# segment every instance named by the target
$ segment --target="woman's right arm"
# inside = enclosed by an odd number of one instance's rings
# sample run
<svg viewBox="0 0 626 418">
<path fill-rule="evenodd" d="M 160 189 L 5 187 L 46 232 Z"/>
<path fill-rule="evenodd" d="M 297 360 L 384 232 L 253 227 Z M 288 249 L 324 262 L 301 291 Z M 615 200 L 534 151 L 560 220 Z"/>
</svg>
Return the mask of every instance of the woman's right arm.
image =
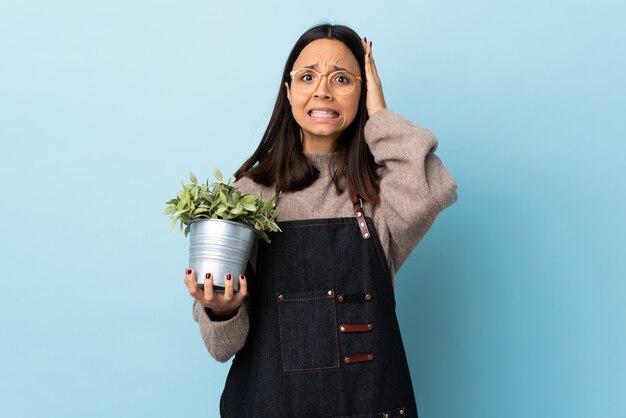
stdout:
<svg viewBox="0 0 626 418">
<path fill-rule="evenodd" d="M 249 322 L 248 313 L 247 300 L 246 298 L 233 317 L 222 321 L 218 316 L 211 319 L 207 308 L 205 308 L 195 299 L 193 303 L 193 319 L 198 322 L 202 339 L 209 353 L 219 362 L 225 362 L 229 359 L 244 346 L 249 330 Z"/>
<path fill-rule="evenodd" d="M 184 281 L 188 288 L 190 294 L 194 299 L 192 308 L 194 321 L 198 322 L 202 339 L 209 353 L 220 362 L 225 362 L 244 346 L 249 330 L 249 325 L 247 299 L 247 282 L 243 274 L 239 279 L 239 292 L 233 293 L 233 280 L 226 280 L 224 293 L 213 293 L 212 279 L 204 279 L 204 291 L 198 288 L 196 281 L 195 272 L 189 269 Z"/>
<path fill-rule="evenodd" d="M 249 330 L 249 318 L 248 314 L 250 311 L 249 300 L 246 296 L 248 291 L 247 280 L 239 280 L 240 290 L 237 294 L 230 293 L 233 299 L 226 305 L 223 298 L 228 292 L 213 295 L 218 298 L 209 304 L 207 300 L 207 291 L 212 290 L 212 283 L 205 283 L 205 292 L 200 291 L 196 285 L 195 271 L 186 277 L 185 282 L 194 300 L 193 305 L 193 319 L 198 322 L 202 339 L 209 353 L 218 361 L 225 362 L 240 350 L 245 344 Z M 233 183 L 242 194 L 257 194 L 260 186 L 247 177 L 242 177 Z M 249 259 L 254 267 L 256 256 L 256 241 Z M 251 269 L 245 272 L 253 274 L 253 269 Z M 226 280 L 227 291 L 229 284 Z"/>
</svg>

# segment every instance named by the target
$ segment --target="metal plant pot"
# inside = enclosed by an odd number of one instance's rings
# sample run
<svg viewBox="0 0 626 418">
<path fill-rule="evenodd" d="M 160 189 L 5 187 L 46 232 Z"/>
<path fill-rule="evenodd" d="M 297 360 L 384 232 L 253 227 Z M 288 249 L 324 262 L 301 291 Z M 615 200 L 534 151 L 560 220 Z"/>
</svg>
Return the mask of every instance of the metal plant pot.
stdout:
<svg viewBox="0 0 626 418">
<path fill-rule="evenodd" d="M 231 221 L 219 219 L 197 219 L 189 222 L 190 234 L 189 264 L 196 273 L 196 279 L 199 287 L 203 288 L 205 275 L 209 271 L 213 276 L 214 291 L 223 292 L 225 284 L 225 276 L 228 272 L 232 275 L 234 291 L 239 291 L 238 275 L 245 272 L 247 264 L 256 236 L 255 230 L 243 224 Z"/>
</svg>

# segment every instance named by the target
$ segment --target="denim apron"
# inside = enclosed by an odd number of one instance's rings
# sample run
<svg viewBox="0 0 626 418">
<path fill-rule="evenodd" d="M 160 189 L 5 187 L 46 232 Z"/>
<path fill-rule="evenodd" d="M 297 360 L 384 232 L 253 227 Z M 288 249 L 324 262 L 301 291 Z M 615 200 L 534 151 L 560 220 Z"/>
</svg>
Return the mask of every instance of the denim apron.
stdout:
<svg viewBox="0 0 626 418">
<path fill-rule="evenodd" d="M 385 418 L 418 416 L 410 374 L 395 312 L 394 292 L 385 256 L 371 218 L 365 216 L 360 199 L 351 193 L 355 213 L 353 217 L 284 221 L 278 223 L 282 231 L 271 235 L 271 245 L 259 240 L 256 273 L 248 265 L 250 327 L 246 343 L 233 360 L 221 398 L 220 409 L 222 417 L 282 417 Z"/>
</svg>

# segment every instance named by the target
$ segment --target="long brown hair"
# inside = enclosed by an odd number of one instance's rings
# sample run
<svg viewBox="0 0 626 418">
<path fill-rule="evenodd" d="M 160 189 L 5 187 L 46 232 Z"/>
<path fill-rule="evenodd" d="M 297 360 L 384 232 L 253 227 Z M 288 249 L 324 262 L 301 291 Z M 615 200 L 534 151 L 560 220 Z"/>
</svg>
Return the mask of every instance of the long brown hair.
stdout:
<svg viewBox="0 0 626 418">
<path fill-rule="evenodd" d="M 332 39 L 341 41 L 350 49 L 358 63 L 363 79 L 361 94 L 355 119 L 342 133 L 335 148 L 337 159 L 333 162 L 331 174 L 337 194 L 344 192 L 339 185 L 340 178 L 345 176 L 350 186 L 358 196 L 371 203 L 379 203 L 379 176 L 375 171 L 380 166 L 375 161 L 364 138 L 364 129 L 368 118 L 365 100 L 367 96 L 364 51 L 359 35 L 351 28 L 341 25 L 320 24 L 307 30 L 296 42 L 286 62 L 278 95 L 270 121 L 259 145 L 253 154 L 235 173 L 236 179 L 246 176 L 261 184 L 268 186 L 278 184 L 283 191 L 299 191 L 309 186 L 319 177 L 319 171 L 304 154 L 300 128 L 293 116 L 284 85 L 285 81 L 291 85 L 290 71 L 301 52 L 312 41 L 320 39 Z"/>
</svg>

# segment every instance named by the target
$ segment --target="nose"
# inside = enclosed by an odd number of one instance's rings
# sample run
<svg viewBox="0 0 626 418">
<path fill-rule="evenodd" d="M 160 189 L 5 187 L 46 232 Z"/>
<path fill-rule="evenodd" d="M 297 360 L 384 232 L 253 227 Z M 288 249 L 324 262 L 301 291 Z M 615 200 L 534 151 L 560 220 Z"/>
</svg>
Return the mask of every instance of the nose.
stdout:
<svg viewBox="0 0 626 418">
<path fill-rule="evenodd" d="M 320 81 L 314 93 L 314 97 L 319 98 L 321 97 L 326 98 L 332 98 L 332 95 L 329 89 L 328 76 L 329 75 L 322 75 L 320 79 Z"/>
</svg>

